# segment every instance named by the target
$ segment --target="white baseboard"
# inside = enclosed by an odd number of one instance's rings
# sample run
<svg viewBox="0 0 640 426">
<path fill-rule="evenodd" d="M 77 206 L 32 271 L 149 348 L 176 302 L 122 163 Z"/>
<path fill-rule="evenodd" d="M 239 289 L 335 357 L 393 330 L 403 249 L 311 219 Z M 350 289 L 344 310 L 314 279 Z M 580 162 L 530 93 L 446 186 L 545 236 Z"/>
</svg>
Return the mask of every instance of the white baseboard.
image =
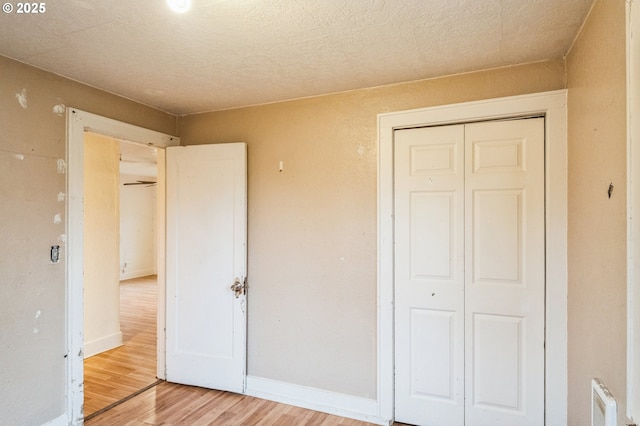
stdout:
<svg viewBox="0 0 640 426">
<path fill-rule="evenodd" d="M 66 413 L 65 415 L 64 413 L 63 415 L 44 424 L 43 426 L 69 426 L 69 424 Z"/>
<path fill-rule="evenodd" d="M 378 404 L 376 400 L 332 392 L 253 376 L 247 376 L 245 393 L 251 396 L 286 404 L 367 422 L 383 425 L 390 424 L 378 416 Z"/>
<path fill-rule="evenodd" d="M 108 336 L 88 342 L 85 342 L 84 347 L 84 359 L 92 356 L 117 347 L 122 346 L 123 343 L 122 334 L 119 330 L 118 332 Z"/>
<path fill-rule="evenodd" d="M 149 269 L 145 269 L 134 271 L 123 273 L 120 274 L 120 281 L 136 278 L 139 278 L 157 274 L 157 272 L 155 268 L 147 268 Z"/>
</svg>

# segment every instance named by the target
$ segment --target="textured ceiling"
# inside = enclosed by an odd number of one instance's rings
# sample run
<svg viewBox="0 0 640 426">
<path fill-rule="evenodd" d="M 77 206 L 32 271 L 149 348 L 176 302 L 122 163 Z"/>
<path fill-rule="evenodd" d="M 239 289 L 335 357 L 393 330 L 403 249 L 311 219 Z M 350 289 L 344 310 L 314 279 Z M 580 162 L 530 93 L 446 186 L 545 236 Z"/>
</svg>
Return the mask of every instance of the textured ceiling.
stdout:
<svg viewBox="0 0 640 426">
<path fill-rule="evenodd" d="M 178 115 L 259 104 L 522 63 L 562 57 L 566 54 L 594 0 L 193 0 L 192 10 L 185 14 L 173 14 L 162 0 L 56 0 L 45 3 L 46 12 L 34 14 L 0 13 L 0 54 Z"/>
</svg>

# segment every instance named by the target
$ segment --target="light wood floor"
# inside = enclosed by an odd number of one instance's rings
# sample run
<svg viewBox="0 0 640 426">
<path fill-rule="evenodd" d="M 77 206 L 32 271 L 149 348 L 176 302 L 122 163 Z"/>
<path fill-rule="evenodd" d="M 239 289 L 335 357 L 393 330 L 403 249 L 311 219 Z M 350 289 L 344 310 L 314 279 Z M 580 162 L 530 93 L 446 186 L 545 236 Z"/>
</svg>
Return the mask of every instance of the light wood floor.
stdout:
<svg viewBox="0 0 640 426">
<path fill-rule="evenodd" d="M 122 281 L 120 287 L 121 296 L 120 311 L 122 332 L 124 345 L 84 360 L 85 376 L 84 381 L 85 397 L 84 404 L 85 416 L 88 416 L 126 397 L 156 381 L 156 326 L 157 282 L 155 276 Z"/>
<path fill-rule="evenodd" d="M 372 424 L 313 411 L 274 402 L 237 394 L 174 384 L 164 382 L 151 389 L 89 420 L 85 424 L 89 426 L 138 426 L 159 425 L 168 426 L 187 425 L 191 426 L 201 425 L 288 426 L 323 425 L 365 426 Z"/>
<path fill-rule="evenodd" d="M 371 424 L 238 394 L 162 382 L 157 385 L 87 420 L 85 424 L 89 426 L 139 426 L 160 425 L 164 426 L 193 425 L 270 425 L 328 426 L 332 425 L 355 426 L 366 426 Z M 85 417 L 90 415 L 156 382 L 156 309 L 157 285 L 154 276 L 121 282 L 121 312 L 124 346 L 108 351 L 85 360 Z"/>
</svg>

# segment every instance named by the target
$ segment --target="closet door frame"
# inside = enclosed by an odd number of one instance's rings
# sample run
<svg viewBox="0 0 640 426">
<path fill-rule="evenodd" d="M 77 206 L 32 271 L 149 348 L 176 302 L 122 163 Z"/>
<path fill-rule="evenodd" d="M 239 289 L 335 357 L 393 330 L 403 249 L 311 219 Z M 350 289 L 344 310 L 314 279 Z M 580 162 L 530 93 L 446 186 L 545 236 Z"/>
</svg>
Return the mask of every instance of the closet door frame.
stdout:
<svg viewBox="0 0 640 426">
<path fill-rule="evenodd" d="M 377 334 L 378 364 L 377 389 L 378 417 L 391 422 L 394 418 L 394 258 L 393 163 L 394 131 L 405 128 L 474 122 L 530 116 L 545 116 L 545 188 L 546 194 L 545 217 L 546 222 L 545 239 L 547 261 L 546 266 L 547 287 L 545 299 L 546 305 L 545 311 L 546 323 L 555 326 L 546 328 L 545 335 L 546 346 L 545 365 L 545 425 L 566 425 L 568 384 L 567 361 L 567 125 L 566 90 L 494 99 L 383 114 L 378 115 L 378 329 Z"/>
</svg>

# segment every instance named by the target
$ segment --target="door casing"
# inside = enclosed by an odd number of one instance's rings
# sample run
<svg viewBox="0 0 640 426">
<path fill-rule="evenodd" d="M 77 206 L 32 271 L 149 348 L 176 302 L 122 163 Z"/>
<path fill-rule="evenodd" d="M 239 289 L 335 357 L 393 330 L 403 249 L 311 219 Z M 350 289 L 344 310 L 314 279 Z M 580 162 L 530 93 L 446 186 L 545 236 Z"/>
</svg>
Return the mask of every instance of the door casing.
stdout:
<svg viewBox="0 0 640 426">
<path fill-rule="evenodd" d="M 394 130 L 406 128 L 465 123 L 536 115 L 545 117 L 545 219 L 546 272 L 547 286 L 545 300 L 545 311 L 546 323 L 555 325 L 545 329 L 545 425 L 566 425 L 568 383 L 567 352 L 567 125 L 566 90 L 494 99 L 383 114 L 378 115 L 378 340 L 378 365 L 377 378 L 378 416 L 391 423 L 394 418 L 394 273 L 393 148 Z"/>
<path fill-rule="evenodd" d="M 66 161 L 59 162 L 59 171 L 67 174 L 66 197 L 66 241 L 64 253 L 66 260 L 65 280 L 66 284 L 66 361 L 67 365 L 66 384 L 66 420 L 68 424 L 82 424 L 84 416 L 82 410 L 84 402 L 83 380 L 84 314 L 83 289 L 83 268 L 84 264 L 83 249 L 83 238 L 84 144 L 84 132 L 88 131 L 116 138 L 161 148 L 179 145 L 179 138 L 72 108 L 67 108 L 66 113 L 67 134 Z M 164 378 L 164 327 L 158 327 L 158 378 Z M 158 324 L 164 324 L 164 275 L 159 272 L 158 281 Z M 164 257 L 159 256 L 159 270 L 163 269 L 162 264 Z M 162 244 L 158 252 L 165 250 Z M 165 170 L 159 166 L 159 173 Z M 163 236 L 159 235 L 159 241 L 163 240 Z M 162 176 L 158 174 L 159 183 Z"/>
</svg>

